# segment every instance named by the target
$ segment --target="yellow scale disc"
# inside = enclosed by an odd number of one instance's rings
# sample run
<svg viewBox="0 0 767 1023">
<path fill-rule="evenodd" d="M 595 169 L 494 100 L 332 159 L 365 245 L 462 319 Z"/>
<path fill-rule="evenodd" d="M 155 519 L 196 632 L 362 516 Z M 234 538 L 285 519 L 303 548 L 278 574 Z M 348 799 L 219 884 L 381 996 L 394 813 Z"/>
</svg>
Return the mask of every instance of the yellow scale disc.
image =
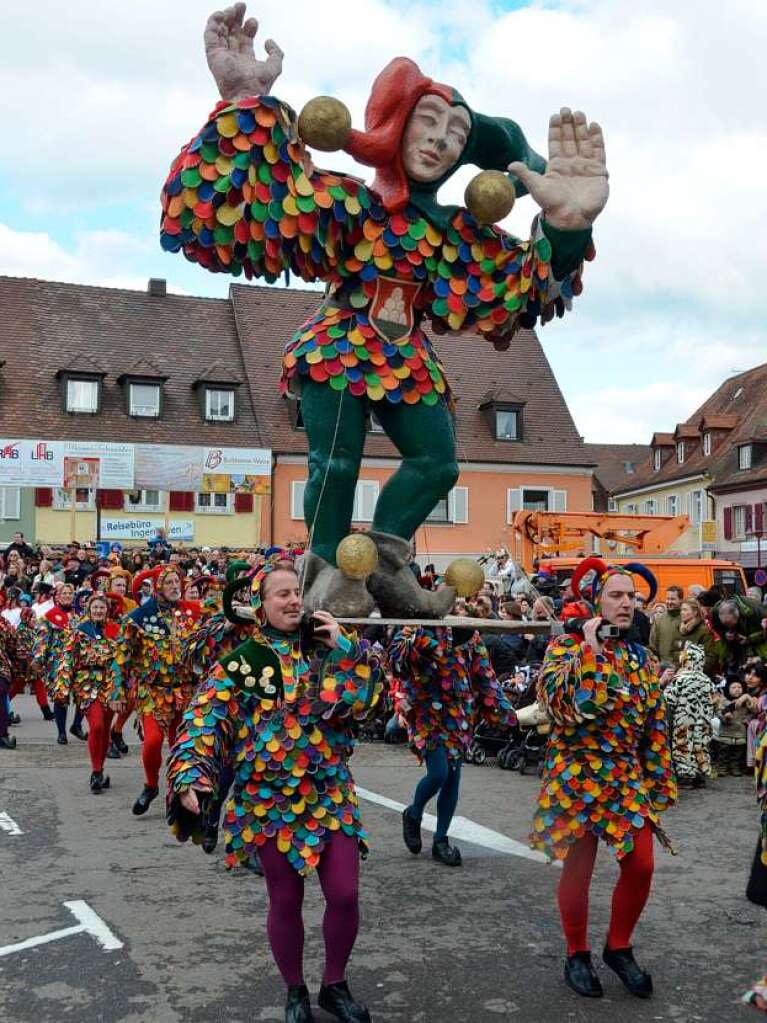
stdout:
<svg viewBox="0 0 767 1023">
<path fill-rule="evenodd" d="M 314 190 L 313 186 L 303 171 L 295 181 L 296 190 L 299 195 L 307 197 L 314 195 Z"/>
<path fill-rule="evenodd" d="M 358 215 L 361 211 L 361 206 L 356 196 L 350 196 L 345 199 L 344 205 L 348 213 L 354 216 Z"/>
<path fill-rule="evenodd" d="M 224 204 L 216 209 L 216 219 L 222 224 L 226 226 L 232 226 L 242 219 L 243 215 L 243 207 L 234 207 L 228 204 Z"/>
<path fill-rule="evenodd" d="M 219 155 L 215 162 L 215 167 L 221 176 L 227 175 L 231 173 L 233 166 L 231 159 L 223 155 Z"/>
<path fill-rule="evenodd" d="M 372 254 L 373 245 L 371 241 L 363 240 L 356 245 L 354 249 L 354 256 L 361 262 L 367 262 L 370 258 Z"/>
<path fill-rule="evenodd" d="M 217 128 L 220 135 L 226 138 L 232 138 L 239 134 L 239 128 L 237 116 L 234 114 L 227 114 L 220 116 L 217 120 Z"/>
<path fill-rule="evenodd" d="M 299 210 L 295 198 L 289 194 L 283 199 L 282 206 L 286 214 L 292 217 L 297 217 L 300 211 Z"/>
</svg>

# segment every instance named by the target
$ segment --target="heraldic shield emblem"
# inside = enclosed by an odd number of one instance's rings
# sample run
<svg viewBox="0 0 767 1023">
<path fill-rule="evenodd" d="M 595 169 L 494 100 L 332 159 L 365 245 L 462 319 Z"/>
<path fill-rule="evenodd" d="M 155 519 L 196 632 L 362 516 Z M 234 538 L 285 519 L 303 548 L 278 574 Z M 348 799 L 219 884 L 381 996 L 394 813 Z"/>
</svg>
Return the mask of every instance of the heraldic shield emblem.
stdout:
<svg viewBox="0 0 767 1023">
<path fill-rule="evenodd" d="M 371 325 L 383 340 L 393 343 L 399 343 L 407 339 L 414 329 L 415 323 L 414 304 L 421 286 L 419 282 L 401 280 L 380 275 L 376 282 L 376 290 L 370 306 L 369 319 Z"/>
</svg>

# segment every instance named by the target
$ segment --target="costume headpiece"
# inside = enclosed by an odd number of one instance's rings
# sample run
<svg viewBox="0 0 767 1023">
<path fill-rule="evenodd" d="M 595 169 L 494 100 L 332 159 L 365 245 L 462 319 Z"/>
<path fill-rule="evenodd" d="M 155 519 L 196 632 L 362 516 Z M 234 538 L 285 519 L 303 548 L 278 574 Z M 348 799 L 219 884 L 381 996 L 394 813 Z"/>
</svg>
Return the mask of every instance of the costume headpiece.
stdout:
<svg viewBox="0 0 767 1023">
<path fill-rule="evenodd" d="M 653 601 L 657 593 L 657 581 L 653 573 L 645 566 L 637 562 L 628 563 L 624 565 L 610 566 L 601 558 L 593 556 L 582 560 L 574 573 L 571 584 L 573 594 L 578 598 L 581 594 L 581 584 L 585 575 L 590 572 L 595 573 L 591 585 L 591 602 L 598 607 L 605 582 L 612 576 L 617 575 L 639 576 L 648 584 L 650 592 L 649 597 L 649 602 Z"/>
<path fill-rule="evenodd" d="M 273 547 L 266 552 L 266 562 L 257 570 L 230 580 L 223 593 L 223 606 L 226 617 L 237 624 L 257 624 L 261 626 L 266 625 L 266 619 L 263 611 L 261 591 L 264 579 L 272 572 L 279 569 L 288 569 L 295 572 L 295 554 L 281 548 Z M 233 595 L 247 587 L 250 587 L 250 607 L 247 612 L 242 608 L 236 609 L 233 605 Z M 240 563 L 250 568 L 248 563 Z"/>
<path fill-rule="evenodd" d="M 168 565 L 164 564 L 139 572 L 134 578 L 131 590 L 134 599 L 139 600 L 141 587 L 147 579 L 151 580 L 155 594 L 159 593 L 167 575 L 174 574 L 183 582 L 183 574 L 181 570 L 174 565 Z"/>
</svg>

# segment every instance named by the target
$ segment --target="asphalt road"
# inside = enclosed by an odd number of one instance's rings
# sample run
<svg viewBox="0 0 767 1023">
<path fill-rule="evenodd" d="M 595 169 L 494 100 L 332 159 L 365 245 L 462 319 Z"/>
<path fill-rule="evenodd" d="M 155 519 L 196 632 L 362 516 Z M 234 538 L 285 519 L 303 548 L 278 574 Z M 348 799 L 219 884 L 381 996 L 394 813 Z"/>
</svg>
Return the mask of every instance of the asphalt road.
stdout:
<svg viewBox="0 0 767 1023">
<path fill-rule="evenodd" d="M 368 1003 L 375 1023 L 489 1023 L 504 1018 L 545 1023 L 615 1020 L 726 1023 L 760 1019 L 756 1010 L 739 1004 L 740 995 L 765 969 L 767 916 L 745 901 L 743 890 L 756 836 L 757 814 L 749 779 L 716 780 L 706 792 L 687 793 L 665 822 L 680 852 L 676 858 L 659 851 L 654 891 L 636 936 L 637 959 L 653 973 L 657 995 L 648 1003 L 630 998 L 607 968 L 599 967 L 607 995 L 601 1002 L 580 1001 L 561 981 L 563 950 L 555 899 L 557 868 L 463 841 L 464 868 L 453 871 L 403 850 L 397 811 L 368 801 L 363 805 L 373 847 L 362 874 L 362 927 L 349 972 L 353 992 Z M 250 1023 L 283 1020 L 283 990 L 264 935 L 265 897 L 263 882 L 246 871 L 225 871 L 219 853 L 207 858 L 198 848 L 176 844 L 165 825 L 161 800 L 140 820 L 129 809 L 142 784 L 137 746 L 121 761 L 107 762 L 113 789 L 97 797 L 89 794 L 87 752 L 77 739 L 60 748 L 29 696 L 16 701 L 23 718 L 16 752 L 0 751 L 0 808 L 23 833 L 0 830 L 0 948 L 77 923 L 63 903 L 84 899 L 124 946 L 107 952 L 85 932 L 0 958 L 0 1020 L 10 1023 L 99 1023 Z M 459 815 L 523 842 L 532 816 L 538 779 L 499 771 L 490 760 L 484 767 L 465 767 Z M 355 775 L 361 787 L 405 804 L 420 773 L 406 749 L 363 744 L 355 756 Z M 592 891 L 592 933 L 595 951 L 601 948 L 617 868 L 610 854 L 602 848 Z M 307 978 L 315 990 L 321 974 L 321 899 L 315 878 L 307 886 Z M 318 1023 L 332 1019 L 316 1009 Z"/>
</svg>

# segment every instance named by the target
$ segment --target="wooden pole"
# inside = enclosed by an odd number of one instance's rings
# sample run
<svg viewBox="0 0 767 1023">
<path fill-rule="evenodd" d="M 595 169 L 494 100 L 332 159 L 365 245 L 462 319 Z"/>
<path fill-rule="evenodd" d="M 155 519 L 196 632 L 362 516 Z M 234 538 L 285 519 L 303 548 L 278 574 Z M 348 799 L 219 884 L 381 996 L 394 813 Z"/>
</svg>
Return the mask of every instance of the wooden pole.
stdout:
<svg viewBox="0 0 767 1023">
<path fill-rule="evenodd" d="M 70 490 L 70 536 L 71 542 L 76 542 L 76 500 L 77 488 L 73 486 Z"/>
</svg>

